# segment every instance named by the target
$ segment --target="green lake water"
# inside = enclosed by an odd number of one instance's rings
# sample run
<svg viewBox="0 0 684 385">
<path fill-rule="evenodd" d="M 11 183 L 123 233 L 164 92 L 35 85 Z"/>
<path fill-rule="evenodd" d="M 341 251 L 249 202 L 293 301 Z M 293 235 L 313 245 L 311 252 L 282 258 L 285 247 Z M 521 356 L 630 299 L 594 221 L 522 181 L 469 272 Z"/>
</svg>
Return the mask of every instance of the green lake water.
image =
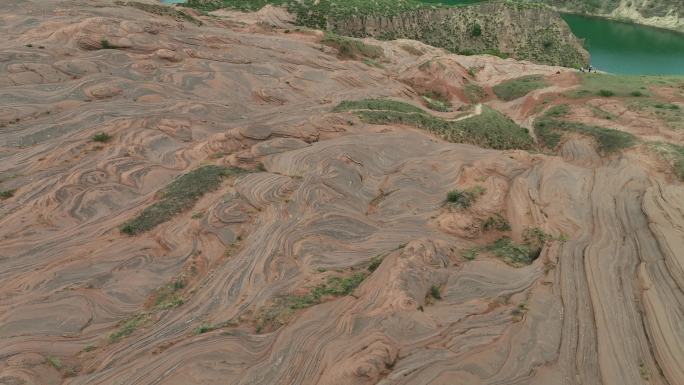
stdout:
<svg viewBox="0 0 684 385">
<path fill-rule="evenodd" d="M 623 74 L 662 75 L 684 74 L 684 34 L 671 31 L 634 24 L 612 21 L 600 18 L 566 14 L 562 16 L 569 25 L 575 35 L 585 40 L 585 46 L 591 54 L 592 65 L 599 70 L 612 73 Z"/>
</svg>

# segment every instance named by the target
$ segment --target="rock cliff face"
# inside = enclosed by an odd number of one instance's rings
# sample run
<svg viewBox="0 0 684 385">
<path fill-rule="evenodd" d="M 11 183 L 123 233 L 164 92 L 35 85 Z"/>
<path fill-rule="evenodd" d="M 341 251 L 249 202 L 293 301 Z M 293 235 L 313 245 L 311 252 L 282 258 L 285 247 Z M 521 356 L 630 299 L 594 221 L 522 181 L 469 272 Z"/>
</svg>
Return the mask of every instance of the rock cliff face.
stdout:
<svg viewBox="0 0 684 385">
<path fill-rule="evenodd" d="M 545 2 L 559 10 L 564 11 L 590 14 L 598 16 L 629 20 L 636 23 L 676 30 L 684 32 L 684 3 L 680 0 L 596 0 L 589 1 L 582 0 L 545 0 Z"/>
<path fill-rule="evenodd" d="M 340 19 L 329 19 L 328 28 L 341 34 L 359 37 L 374 37 L 384 39 L 406 38 L 418 40 L 430 45 L 447 49 L 452 52 L 464 54 L 487 53 L 541 63 L 572 67 L 587 64 L 589 55 L 564 21 L 552 10 L 541 7 L 525 6 L 521 7 L 503 3 L 486 3 L 466 7 L 422 9 L 391 16 L 362 16 Z"/>
</svg>

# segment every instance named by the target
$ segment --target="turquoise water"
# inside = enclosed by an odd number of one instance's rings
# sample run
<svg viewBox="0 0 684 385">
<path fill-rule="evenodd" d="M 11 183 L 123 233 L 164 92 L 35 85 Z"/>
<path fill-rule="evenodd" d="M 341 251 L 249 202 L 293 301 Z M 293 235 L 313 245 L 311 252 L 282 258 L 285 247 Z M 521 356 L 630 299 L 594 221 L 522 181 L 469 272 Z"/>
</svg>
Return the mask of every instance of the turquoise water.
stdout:
<svg viewBox="0 0 684 385">
<path fill-rule="evenodd" d="M 640 25 L 612 21 L 604 19 L 577 15 L 561 15 L 571 27 L 574 34 L 581 38 L 585 39 L 585 45 L 590 53 L 593 66 L 600 70 L 613 73 L 624 74 L 663 75 L 684 74 L 684 34 Z"/>
</svg>

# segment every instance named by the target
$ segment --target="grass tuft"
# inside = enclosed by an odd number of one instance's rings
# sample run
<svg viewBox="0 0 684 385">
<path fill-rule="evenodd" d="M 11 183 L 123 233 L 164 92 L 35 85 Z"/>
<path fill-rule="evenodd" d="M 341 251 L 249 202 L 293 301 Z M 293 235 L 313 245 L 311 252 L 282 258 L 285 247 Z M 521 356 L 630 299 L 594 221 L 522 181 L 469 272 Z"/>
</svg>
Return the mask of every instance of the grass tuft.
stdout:
<svg viewBox="0 0 684 385">
<path fill-rule="evenodd" d="M 351 101 L 344 101 L 334 108 L 333 112 L 353 111 L 362 110 L 366 110 L 387 111 L 405 113 L 425 113 L 425 110 L 407 103 L 386 99 L 363 99 L 365 100 Z"/>
<path fill-rule="evenodd" d="M 498 231 L 510 231 L 511 229 L 510 223 L 507 220 L 502 214 L 498 213 L 493 216 L 488 217 L 482 224 L 483 231 L 497 230 Z"/>
<path fill-rule="evenodd" d="M 579 123 L 560 119 L 568 115 L 569 111 L 569 107 L 565 105 L 559 105 L 551 108 L 541 117 L 535 120 L 534 126 L 536 135 L 540 141 L 545 147 L 553 149 L 557 147 L 565 133 L 573 132 L 589 136 L 595 139 L 598 144 L 599 151 L 603 153 L 610 153 L 634 146 L 637 142 L 637 138 L 633 135 L 627 132 Z"/>
<path fill-rule="evenodd" d="M 567 93 L 568 96 L 577 98 L 586 97 L 592 97 L 598 95 L 606 97 L 616 96 L 619 97 L 635 97 L 650 96 L 647 86 L 658 84 L 662 81 L 674 84 L 679 82 L 675 81 L 670 82 L 670 78 L 664 77 L 642 76 L 623 75 L 601 74 L 583 74 L 581 77 L 581 85 L 577 88 Z"/>
<path fill-rule="evenodd" d="M 345 111 L 354 111 L 364 122 L 372 124 L 405 124 L 425 129 L 443 137 L 447 141 L 459 143 L 467 143 L 489 148 L 505 150 L 510 149 L 528 149 L 532 147 L 533 141 L 526 129 L 517 125 L 509 118 L 497 111 L 487 106 L 482 106 L 482 114 L 455 121 L 451 121 L 436 117 L 419 108 L 409 104 L 392 100 L 376 99 L 369 99 L 356 101 L 344 101 L 332 111 L 338 112 Z"/>
<path fill-rule="evenodd" d="M 110 141 L 112 137 L 106 133 L 98 133 L 92 136 L 92 140 L 96 142 L 100 142 L 102 143 Z"/>
<path fill-rule="evenodd" d="M 505 101 L 509 101 L 514 100 L 526 95 L 533 90 L 543 88 L 547 86 L 547 84 L 542 75 L 529 75 L 518 78 L 505 81 L 493 87 L 493 90 L 497 97 Z"/>
<path fill-rule="evenodd" d="M 428 108 L 434 111 L 443 112 L 448 112 L 452 111 L 452 105 L 450 101 L 447 96 L 435 91 L 431 91 L 422 95 L 422 98 Z"/>
<path fill-rule="evenodd" d="M 229 168 L 212 165 L 206 165 L 191 171 L 175 180 L 162 191 L 162 199 L 145 209 L 135 218 L 125 223 L 121 229 L 122 232 L 132 236 L 151 229 L 160 224 L 169 220 L 177 214 L 189 208 L 202 196 L 207 192 L 218 188 L 223 178 L 228 176 L 242 174 L 245 170 L 238 168 Z"/>
<path fill-rule="evenodd" d="M 296 310 L 307 308 L 320 303 L 327 297 L 340 297 L 350 295 L 356 287 L 358 287 L 369 274 L 365 272 L 358 272 L 349 276 L 341 277 L 330 277 L 325 283 L 311 289 L 308 293 L 301 295 L 291 295 L 278 298 L 272 305 L 262 310 L 257 317 L 257 324 L 256 328 L 258 333 L 266 329 L 276 329 L 281 326 L 293 315 Z"/>
<path fill-rule="evenodd" d="M 160 310 L 165 310 L 175 308 L 181 306 L 184 302 L 184 301 L 177 292 L 181 290 L 185 287 L 185 282 L 179 278 L 172 283 L 168 284 L 157 290 L 155 294 L 156 298 L 155 299 L 154 308 Z"/>
<path fill-rule="evenodd" d="M 126 337 L 130 335 L 141 325 L 147 320 L 147 315 L 143 314 L 139 314 L 129 319 L 122 324 L 119 329 L 108 336 L 108 343 L 115 343 Z"/>
<path fill-rule="evenodd" d="M 543 246 L 550 241 L 565 241 L 567 237 L 563 236 L 555 238 L 536 227 L 526 229 L 523 234 L 523 244 L 516 244 L 510 237 L 505 236 L 498 239 L 491 244 L 466 250 L 461 254 L 466 260 L 473 260 L 481 252 L 488 252 L 501 259 L 508 264 L 517 267 L 528 265 L 538 258 L 541 253 Z"/>
<path fill-rule="evenodd" d="M 672 170 L 675 175 L 679 180 L 684 182 L 684 146 L 670 143 L 660 142 L 653 142 L 648 144 L 649 148 L 654 151 L 665 160 L 671 164 Z"/>
<path fill-rule="evenodd" d="M 63 368 L 63 364 L 60 358 L 53 356 L 48 356 L 46 360 L 51 366 L 58 370 L 60 370 Z"/>
<path fill-rule="evenodd" d="M 451 205 L 460 208 L 464 209 L 468 208 L 482 195 L 487 191 L 482 186 L 476 186 L 466 190 L 453 190 L 448 192 L 446 201 Z"/>
<path fill-rule="evenodd" d="M 194 334 L 198 334 L 196 335 L 202 334 L 215 330 L 215 329 L 212 325 L 208 324 L 202 324 L 194 330 Z"/>
<path fill-rule="evenodd" d="M 0 191 L 0 199 L 3 200 L 8 199 L 14 196 L 16 189 L 8 189 L 10 190 L 6 190 Z"/>
<path fill-rule="evenodd" d="M 469 83 L 464 86 L 464 93 L 466 97 L 472 103 L 477 103 L 486 98 L 487 94 L 485 90 L 480 86 L 473 83 Z"/>
<path fill-rule="evenodd" d="M 538 258 L 542 248 L 534 248 L 529 245 L 525 244 L 520 245 L 513 242 L 511 238 L 507 237 L 501 237 L 493 243 L 485 248 L 485 250 L 500 258 L 510 265 L 517 266 L 528 265 Z"/>
</svg>

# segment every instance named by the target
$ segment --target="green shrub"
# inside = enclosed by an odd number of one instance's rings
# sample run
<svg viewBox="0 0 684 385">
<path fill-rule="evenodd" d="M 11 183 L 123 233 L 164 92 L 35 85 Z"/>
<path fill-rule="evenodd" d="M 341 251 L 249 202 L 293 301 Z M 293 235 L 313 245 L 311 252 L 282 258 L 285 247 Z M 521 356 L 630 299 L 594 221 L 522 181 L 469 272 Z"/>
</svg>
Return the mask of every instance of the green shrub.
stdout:
<svg viewBox="0 0 684 385">
<path fill-rule="evenodd" d="M 543 246 L 550 241 L 566 241 L 565 235 L 555 238 L 551 236 L 540 229 L 535 227 L 526 229 L 523 233 L 523 244 L 516 244 L 511 238 L 505 236 L 488 245 L 465 250 L 461 255 L 468 260 L 473 260 L 480 252 L 484 251 L 488 252 L 501 259 L 508 264 L 517 267 L 530 264 L 540 256 Z"/>
<path fill-rule="evenodd" d="M 196 335 L 202 334 L 215 330 L 215 329 L 212 325 L 206 324 L 202 324 L 194 330 L 194 334 L 198 334 Z"/>
<path fill-rule="evenodd" d="M 515 266 L 528 265 L 537 259 L 541 252 L 541 247 L 531 247 L 530 245 L 524 244 L 520 245 L 515 243 L 508 237 L 501 237 L 493 243 L 485 248 L 485 250 L 490 252 L 503 260 L 507 263 Z"/>
<path fill-rule="evenodd" d="M 94 135 L 93 134 L 92 140 L 96 142 L 103 142 L 101 143 L 107 142 L 111 140 L 111 136 L 105 133 L 98 133 Z"/>
<path fill-rule="evenodd" d="M 224 177 L 243 173 L 245 170 L 237 168 L 229 168 L 212 165 L 207 165 L 196 169 L 178 178 L 163 190 L 161 200 L 146 208 L 135 218 L 126 222 L 120 230 L 126 234 L 133 235 L 149 230 L 160 224 L 169 220 L 177 214 L 189 208 L 202 196 L 207 192 L 214 190 L 219 187 L 221 182 Z"/>
<path fill-rule="evenodd" d="M 614 92 L 610 90 L 601 89 L 600 91 L 599 89 L 599 95 L 603 97 L 610 97 L 615 96 L 615 92 Z"/>
<path fill-rule="evenodd" d="M 480 24 L 477 23 L 473 25 L 470 32 L 471 37 L 480 37 L 482 34 L 482 29 Z"/>
<path fill-rule="evenodd" d="M 474 260 L 477 256 L 480 251 L 480 248 L 476 248 L 478 247 L 469 249 L 463 251 L 462 256 L 467 260 Z"/>
<path fill-rule="evenodd" d="M 510 223 L 507 220 L 502 214 L 498 213 L 493 216 L 488 217 L 482 224 L 483 231 L 497 230 L 498 231 L 510 231 L 511 229 Z"/>
<path fill-rule="evenodd" d="M 547 86 L 547 84 L 543 76 L 539 75 L 531 75 L 505 81 L 493 87 L 493 90 L 497 97 L 505 101 L 509 101 L 514 100 L 526 95 L 533 90 L 543 88 Z"/>
<path fill-rule="evenodd" d="M 476 186 L 466 190 L 453 190 L 448 192 L 446 201 L 450 204 L 459 208 L 465 209 L 470 207 L 477 199 L 477 198 L 485 193 L 485 189 L 480 186 Z"/>
<path fill-rule="evenodd" d="M 367 268 L 369 272 L 374 272 L 381 264 L 383 260 L 383 258 L 379 257 L 375 257 L 371 262 Z"/>
<path fill-rule="evenodd" d="M 0 199 L 4 200 L 13 197 L 16 191 L 16 189 L 8 189 L 10 190 L 6 190 L 0 191 Z"/>
<path fill-rule="evenodd" d="M 102 39 L 104 40 L 101 40 L 101 49 L 117 49 L 122 48 L 122 47 L 112 44 L 106 39 Z"/>
<path fill-rule="evenodd" d="M 432 285 L 429 292 L 429 296 L 436 300 L 438 300 L 442 299 L 442 298 L 439 286 L 433 285 Z"/>
</svg>

